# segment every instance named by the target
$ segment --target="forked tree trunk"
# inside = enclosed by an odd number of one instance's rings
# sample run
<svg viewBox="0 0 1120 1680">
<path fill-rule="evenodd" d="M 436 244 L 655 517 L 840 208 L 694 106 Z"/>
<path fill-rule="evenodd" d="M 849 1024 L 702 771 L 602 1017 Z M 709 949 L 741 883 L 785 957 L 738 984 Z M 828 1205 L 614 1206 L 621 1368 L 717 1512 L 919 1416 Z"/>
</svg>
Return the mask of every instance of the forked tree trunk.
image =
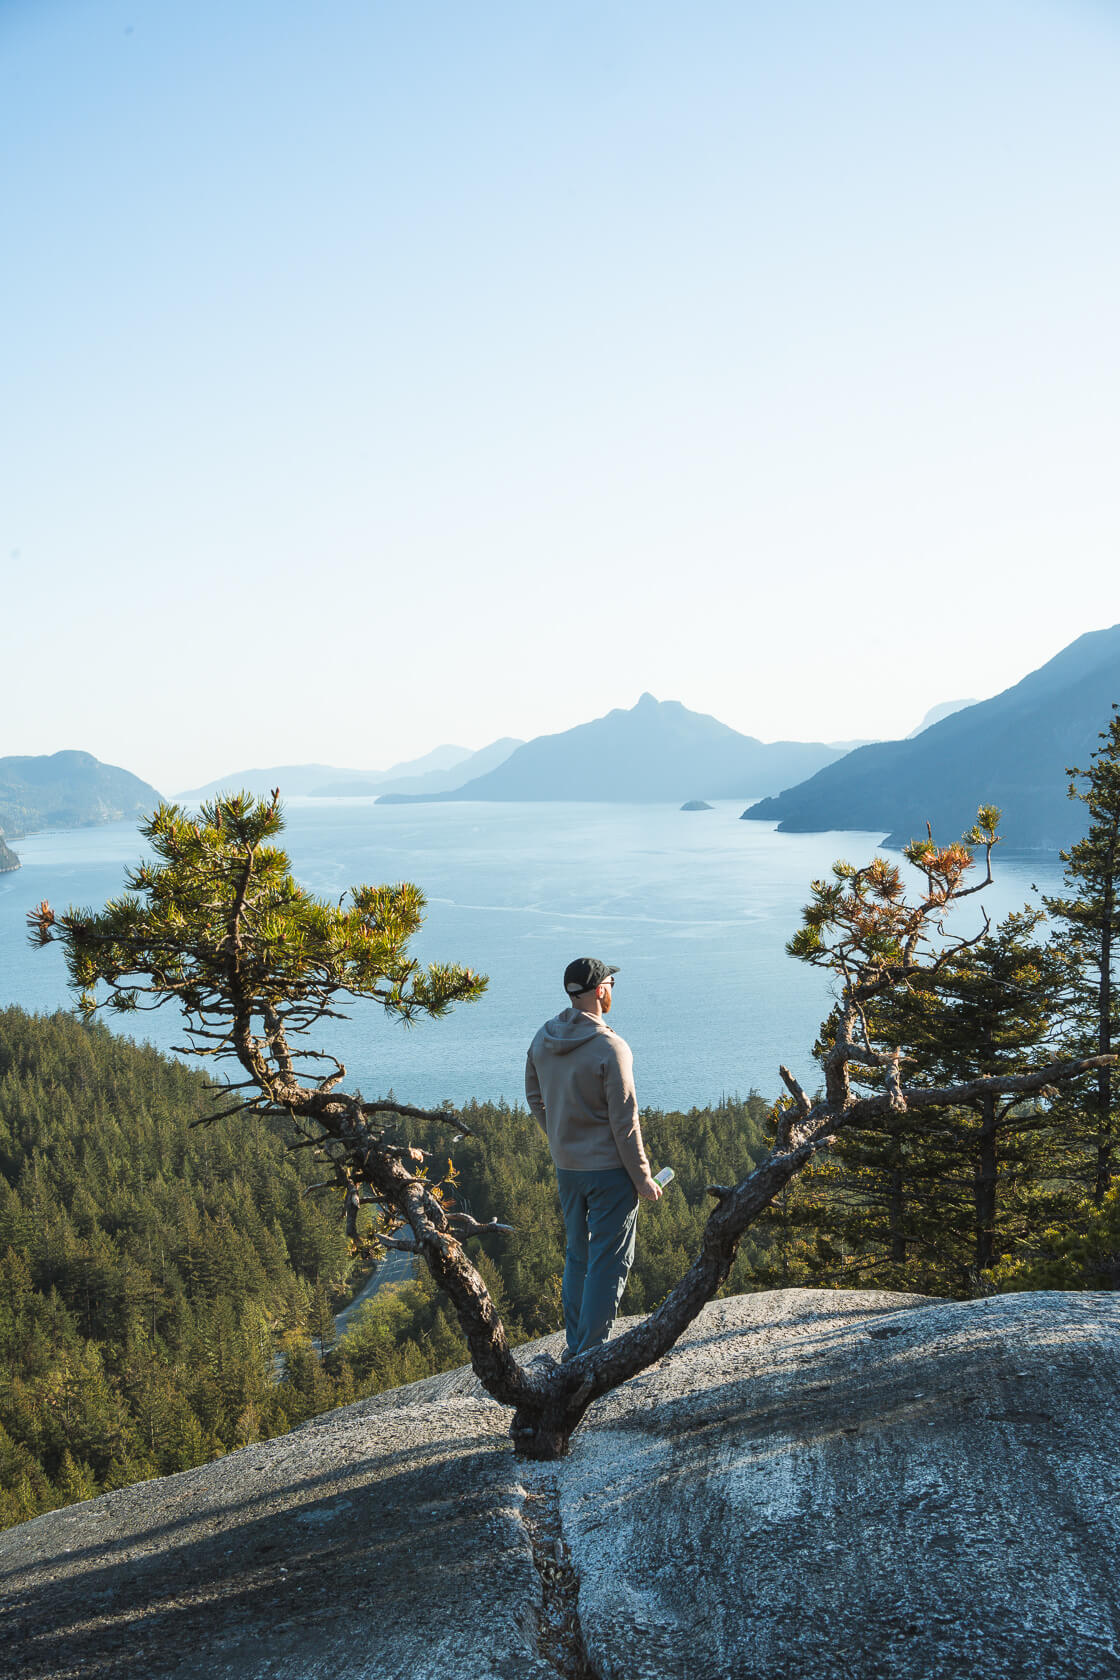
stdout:
<svg viewBox="0 0 1120 1680">
<path fill-rule="evenodd" d="M 1096 1065 L 1092 1061 L 1051 1066 L 1032 1074 L 933 1090 L 919 1090 L 847 1100 L 839 1113 L 827 1100 L 784 1114 L 774 1149 L 740 1185 L 709 1187 L 717 1204 L 706 1223 L 696 1259 L 656 1311 L 622 1336 L 561 1366 L 528 1371 L 515 1360 L 497 1309 L 453 1226 L 466 1216 L 447 1213 L 426 1181 L 414 1175 L 407 1163 L 407 1150 L 383 1142 L 365 1121 L 360 1103 L 353 1098 L 287 1085 L 281 1097 L 289 1111 L 317 1121 L 330 1138 L 345 1146 L 348 1170 L 373 1190 L 375 1199 L 398 1216 L 412 1233 L 407 1246 L 420 1255 L 454 1307 L 469 1347 L 472 1367 L 488 1394 L 513 1410 L 511 1436 L 518 1456 L 549 1461 L 565 1455 L 572 1435 L 594 1401 L 663 1357 L 727 1279 L 743 1233 L 840 1128 L 884 1118 L 902 1101 L 915 1108 L 954 1106 L 998 1090 L 1025 1094 Z"/>
</svg>

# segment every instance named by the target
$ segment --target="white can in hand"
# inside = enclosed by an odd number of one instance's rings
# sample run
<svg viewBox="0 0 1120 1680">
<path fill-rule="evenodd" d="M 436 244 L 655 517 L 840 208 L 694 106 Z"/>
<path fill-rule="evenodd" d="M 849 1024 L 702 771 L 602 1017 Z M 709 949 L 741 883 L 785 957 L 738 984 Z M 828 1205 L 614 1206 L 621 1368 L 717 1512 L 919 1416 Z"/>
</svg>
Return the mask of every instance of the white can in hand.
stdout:
<svg viewBox="0 0 1120 1680">
<path fill-rule="evenodd" d="M 673 1168 L 669 1167 L 665 1167 L 653 1176 L 653 1181 L 657 1184 L 664 1190 L 667 1186 L 675 1177 L 675 1172 Z"/>
</svg>

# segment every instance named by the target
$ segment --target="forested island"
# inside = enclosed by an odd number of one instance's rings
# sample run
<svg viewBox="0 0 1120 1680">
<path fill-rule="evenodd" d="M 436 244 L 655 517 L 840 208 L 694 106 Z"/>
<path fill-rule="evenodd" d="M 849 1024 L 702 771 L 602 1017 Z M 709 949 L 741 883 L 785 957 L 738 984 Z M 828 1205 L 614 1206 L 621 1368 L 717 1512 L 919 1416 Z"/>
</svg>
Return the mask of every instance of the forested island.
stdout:
<svg viewBox="0 0 1120 1680">
<path fill-rule="evenodd" d="M 61 751 L 50 755 L 0 757 L 0 830 L 13 838 L 48 828 L 73 828 L 139 817 L 157 805 L 161 797 L 155 788 L 127 770 L 99 762 L 92 754 L 79 751 Z"/>
<path fill-rule="evenodd" d="M 20 868 L 20 861 L 16 853 L 9 848 L 0 832 L 0 873 L 8 872 Z"/>
</svg>

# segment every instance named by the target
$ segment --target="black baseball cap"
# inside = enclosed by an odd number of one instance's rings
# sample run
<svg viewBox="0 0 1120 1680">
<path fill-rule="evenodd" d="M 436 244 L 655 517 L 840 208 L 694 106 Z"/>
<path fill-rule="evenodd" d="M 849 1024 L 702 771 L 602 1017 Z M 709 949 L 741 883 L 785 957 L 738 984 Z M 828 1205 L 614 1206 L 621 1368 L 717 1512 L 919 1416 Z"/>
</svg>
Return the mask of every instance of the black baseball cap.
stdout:
<svg viewBox="0 0 1120 1680">
<path fill-rule="evenodd" d="M 618 968 L 610 966 L 595 958 L 582 957 L 570 962 L 564 972 L 563 982 L 565 991 L 570 995 L 578 995 L 596 988 L 606 980 L 618 972 Z"/>
</svg>

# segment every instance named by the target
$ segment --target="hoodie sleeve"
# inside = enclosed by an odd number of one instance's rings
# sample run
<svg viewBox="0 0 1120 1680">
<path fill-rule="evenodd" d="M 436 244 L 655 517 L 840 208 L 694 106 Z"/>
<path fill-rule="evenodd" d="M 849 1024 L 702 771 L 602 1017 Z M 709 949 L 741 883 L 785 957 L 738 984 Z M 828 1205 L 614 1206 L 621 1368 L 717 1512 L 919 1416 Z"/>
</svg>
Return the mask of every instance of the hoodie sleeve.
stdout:
<svg viewBox="0 0 1120 1680">
<path fill-rule="evenodd" d="M 633 1058 L 628 1044 L 612 1035 L 604 1072 L 609 1124 L 621 1160 L 637 1189 L 650 1179 L 650 1169 L 643 1142 L 633 1075 Z"/>
<path fill-rule="evenodd" d="M 527 1055 L 525 1074 L 525 1090 L 528 1106 L 547 1137 L 546 1114 L 531 1048 Z"/>
</svg>

